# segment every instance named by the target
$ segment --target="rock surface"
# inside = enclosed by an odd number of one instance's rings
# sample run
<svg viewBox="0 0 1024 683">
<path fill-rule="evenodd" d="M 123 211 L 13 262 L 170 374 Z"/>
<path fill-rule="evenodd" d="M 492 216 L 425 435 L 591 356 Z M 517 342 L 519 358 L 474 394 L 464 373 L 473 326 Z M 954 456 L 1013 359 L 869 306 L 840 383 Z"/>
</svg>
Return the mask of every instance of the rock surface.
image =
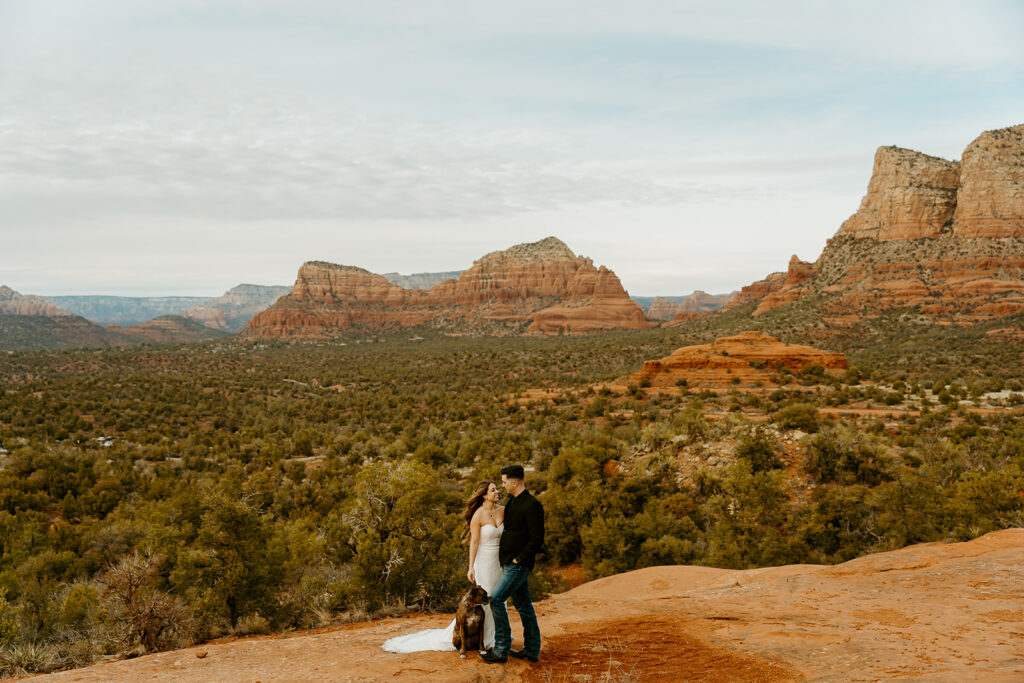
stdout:
<svg viewBox="0 0 1024 683">
<path fill-rule="evenodd" d="M 759 331 L 747 331 L 731 337 L 720 338 L 712 343 L 679 348 L 670 355 L 662 359 L 645 361 L 640 371 L 628 377 L 627 382 L 647 385 L 654 388 L 671 387 L 684 380 L 689 388 L 726 389 L 739 386 L 774 386 L 773 378 L 782 368 L 795 373 L 809 366 L 819 365 L 827 372 L 843 372 L 847 367 L 847 361 L 842 354 L 818 350 L 808 346 L 787 344 Z"/>
<path fill-rule="evenodd" d="M 906 308 L 939 321 L 969 324 L 1024 312 L 1024 125 L 984 133 L 966 147 L 961 164 L 894 147 L 879 148 L 868 190 L 857 212 L 845 222 L 812 265 L 792 260 L 787 274 L 776 273 L 743 289 L 727 309 L 757 302 L 752 315 L 763 315 L 813 295 L 819 318 L 831 325 L 847 325 L 894 308 Z"/>
<path fill-rule="evenodd" d="M 23 295 L 7 286 L 0 286 L 0 315 L 18 315 L 55 317 L 74 315 L 61 308 L 44 297 L 32 295 Z"/>
<path fill-rule="evenodd" d="M 960 237 L 1007 238 L 1024 238 L 1024 125 L 985 132 L 970 144 L 963 153 L 961 178 L 953 227 L 954 233 Z"/>
<path fill-rule="evenodd" d="M 461 661 L 456 653 L 428 652 L 401 655 L 384 652 L 379 645 L 389 637 L 426 628 L 444 628 L 451 616 L 422 616 L 335 627 L 319 631 L 215 643 L 49 675 L 55 681 L 321 681 L 335 680 L 512 681 L 589 680 L 620 680 L 789 681 L 909 680 L 948 683 L 979 679 L 995 683 L 1024 680 L 1024 583 L 1024 529 L 1007 529 L 964 543 L 920 545 L 859 558 L 836 566 L 798 565 L 741 571 L 687 566 L 652 567 L 594 581 L 536 604 L 544 640 L 540 661 L 534 665 L 511 659 L 504 665 L 488 665 L 472 655 Z M 521 630 L 511 609 L 515 647 L 521 646 Z"/>
<path fill-rule="evenodd" d="M 196 321 L 210 328 L 227 332 L 239 332 L 245 329 L 249 321 L 258 313 L 270 307 L 279 298 L 289 293 L 292 289 L 287 286 L 267 286 L 248 284 L 241 284 L 229 290 L 220 297 L 207 300 L 192 306 L 181 312 L 182 316 Z"/>
<path fill-rule="evenodd" d="M 629 298 L 616 275 L 605 267 L 595 267 L 590 259 L 575 255 L 562 241 L 550 237 L 535 243 L 519 245 L 483 256 L 456 279 L 448 279 L 426 290 L 404 289 L 365 269 L 314 261 L 302 265 L 291 293 L 251 320 L 246 333 L 252 336 L 290 339 L 309 338 L 327 339 L 351 329 L 386 330 L 425 324 L 451 331 L 497 333 L 570 334 L 610 329 L 641 329 L 651 326 L 638 305 Z"/>
<path fill-rule="evenodd" d="M 876 152 L 873 169 L 867 192 L 857 212 L 841 225 L 839 233 L 880 240 L 901 239 L 912 239 L 937 236 L 952 217 L 955 208 L 960 172 L 959 163 L 892 146 L 879 148 Z"/>
</svg>

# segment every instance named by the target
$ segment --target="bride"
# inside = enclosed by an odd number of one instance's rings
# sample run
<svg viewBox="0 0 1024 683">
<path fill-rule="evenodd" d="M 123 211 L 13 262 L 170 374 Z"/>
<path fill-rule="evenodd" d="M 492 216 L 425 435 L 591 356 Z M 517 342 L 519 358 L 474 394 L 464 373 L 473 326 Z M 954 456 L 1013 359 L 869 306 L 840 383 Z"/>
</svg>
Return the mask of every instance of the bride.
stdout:
<svg viewBox="0 0 1024 683">
<path fill-rule="evenodd" d="M 498 558 L 499 544 L 503 528 L 504 507 L 497 504 L 499 494 L 497 486 L 492 481 L 481 481 L 467 502 L 465 510 L 466 529 L 470 536 L 469 565 L 467 576 L 470 582 L 480 586 L 490 594 L 501 575 L 501 569 Z M 399 653 L 423 651 L 455 651 L 452 641 L 455 623 L 454 619 L 445 629 L 431 629 L 389 639 L 382 646 L 383 650 Z M 484 646 L 488 650 L 494 646 L 495 636 L 494 622 L 491 607 L 485 607 Z"/>
</svg>

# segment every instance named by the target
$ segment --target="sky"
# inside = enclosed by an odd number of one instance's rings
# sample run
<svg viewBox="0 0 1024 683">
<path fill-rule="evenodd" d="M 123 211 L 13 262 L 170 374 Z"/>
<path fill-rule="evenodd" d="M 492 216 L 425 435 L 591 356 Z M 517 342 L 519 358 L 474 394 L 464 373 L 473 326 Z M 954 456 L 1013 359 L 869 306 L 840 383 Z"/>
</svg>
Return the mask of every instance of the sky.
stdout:
<svg viewBox="0 0 1024 683">
<path fill-rule="evenodd" d="M 785 268 L 791 254 L 813 261 L 865 193 L 876 147 L 894 144 L 954 160 L 981 131 L 1024 123 L 1024 2 L 870 1 L 849 2 L 625 1 L 336 0 L 0 0 L 0 283 L 28 295 L 217 296 L 237 284 L 291 285 L 302 262 L 318 259 L 384 273 L 464 270 L 485 253 L 555 235 L 580 254 L 613 269 L 632 295 L 681 295 L 697 290 L 725 293 Z"/>
</svg>

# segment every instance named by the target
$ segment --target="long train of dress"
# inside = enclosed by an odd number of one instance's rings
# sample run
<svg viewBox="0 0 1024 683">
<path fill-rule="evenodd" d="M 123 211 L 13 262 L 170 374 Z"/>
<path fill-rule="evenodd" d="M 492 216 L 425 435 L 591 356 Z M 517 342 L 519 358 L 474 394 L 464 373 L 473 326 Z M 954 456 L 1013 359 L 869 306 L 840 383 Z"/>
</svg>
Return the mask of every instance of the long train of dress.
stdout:
<svg viewBox="0 0 1024 683">
<path fill-rule="evenodd" d="M 474 564 L 474 570 L 477 583 L 490 594 L 495 586 L 501 574 L 498 552 L 503 525 L 496 528 L 490 524 L 481 526 L 481 536 Z M 454 619 L 445 629 L 430 629 L 389 639 L 382 646 L 383 650 L 399 653 L 405 653 L 421 651 L 452 651 L 456 649 L 452 644 L 455 622 Z M 484 648 L 489 649 L 494 647 L 494 621 L 490 606 L 484 606 L 485 615 L 484 638 Z"/>
</svg>

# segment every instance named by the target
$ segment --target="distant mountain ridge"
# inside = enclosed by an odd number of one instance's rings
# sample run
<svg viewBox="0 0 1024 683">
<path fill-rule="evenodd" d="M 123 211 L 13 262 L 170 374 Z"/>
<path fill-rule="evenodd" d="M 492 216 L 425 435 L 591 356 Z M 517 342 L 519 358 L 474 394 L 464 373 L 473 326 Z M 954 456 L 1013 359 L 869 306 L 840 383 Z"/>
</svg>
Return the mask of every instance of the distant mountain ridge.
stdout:
<svg viewBox="0 0 1024 683">
<path fill-rule="evenodd" d="M 396 272 L 385 273 L 381 275 L 391 283 L 404 289 L 419 289 L 426 290 L 446 280 L 453 279 L 457 279 L 463 271 L 449 271 L 448 272 L 416 273 L 408 275 L 403 275 Z"/>
<path fill-rule="evenodd" d="M 138 325 L 161 316 L 179 314 L 189 308 L 208 301 L 210 297 L 167 296 L 163 297 L 135 297 L 100 295 L 68 295 L 45 297 L 50 301 L 64 309 L 102 326 L 112 325 L 127 326 Z"/>
<path fill-rule="evenodd" d="M 648 319 L 668 321 L 681 313 L 693 314 L 706 313 L 717 310 L 727 304 L 738 292 L 734 292 L 727 294 L 709 294 L 701 290 L 697 290 L 689 295 L 677 296 L 631 297 L 645 309 Z"/>
<path fill-rule="evenodd" d="M 246 336 L 293 339 L 334 337 L 349 330 L 385 330 L 427 324 L 448 331 L 462 333 L 507 334 L 568 334 L 611 329 L 643 329 L 651 326 L 640 307 L 631 300 L 612 270 L 595 267 L 589 258 L 576 255 L 559 239 L 551 237 L 533 243 L 521 244 L 485 255 L 455 279 L 447 279 L 427 290 L 405 289 L 389 282 L 387 278 L 357 267 L 310 260 L 301 267 L 291 293 L 251 320 Z"/>
</svg>

